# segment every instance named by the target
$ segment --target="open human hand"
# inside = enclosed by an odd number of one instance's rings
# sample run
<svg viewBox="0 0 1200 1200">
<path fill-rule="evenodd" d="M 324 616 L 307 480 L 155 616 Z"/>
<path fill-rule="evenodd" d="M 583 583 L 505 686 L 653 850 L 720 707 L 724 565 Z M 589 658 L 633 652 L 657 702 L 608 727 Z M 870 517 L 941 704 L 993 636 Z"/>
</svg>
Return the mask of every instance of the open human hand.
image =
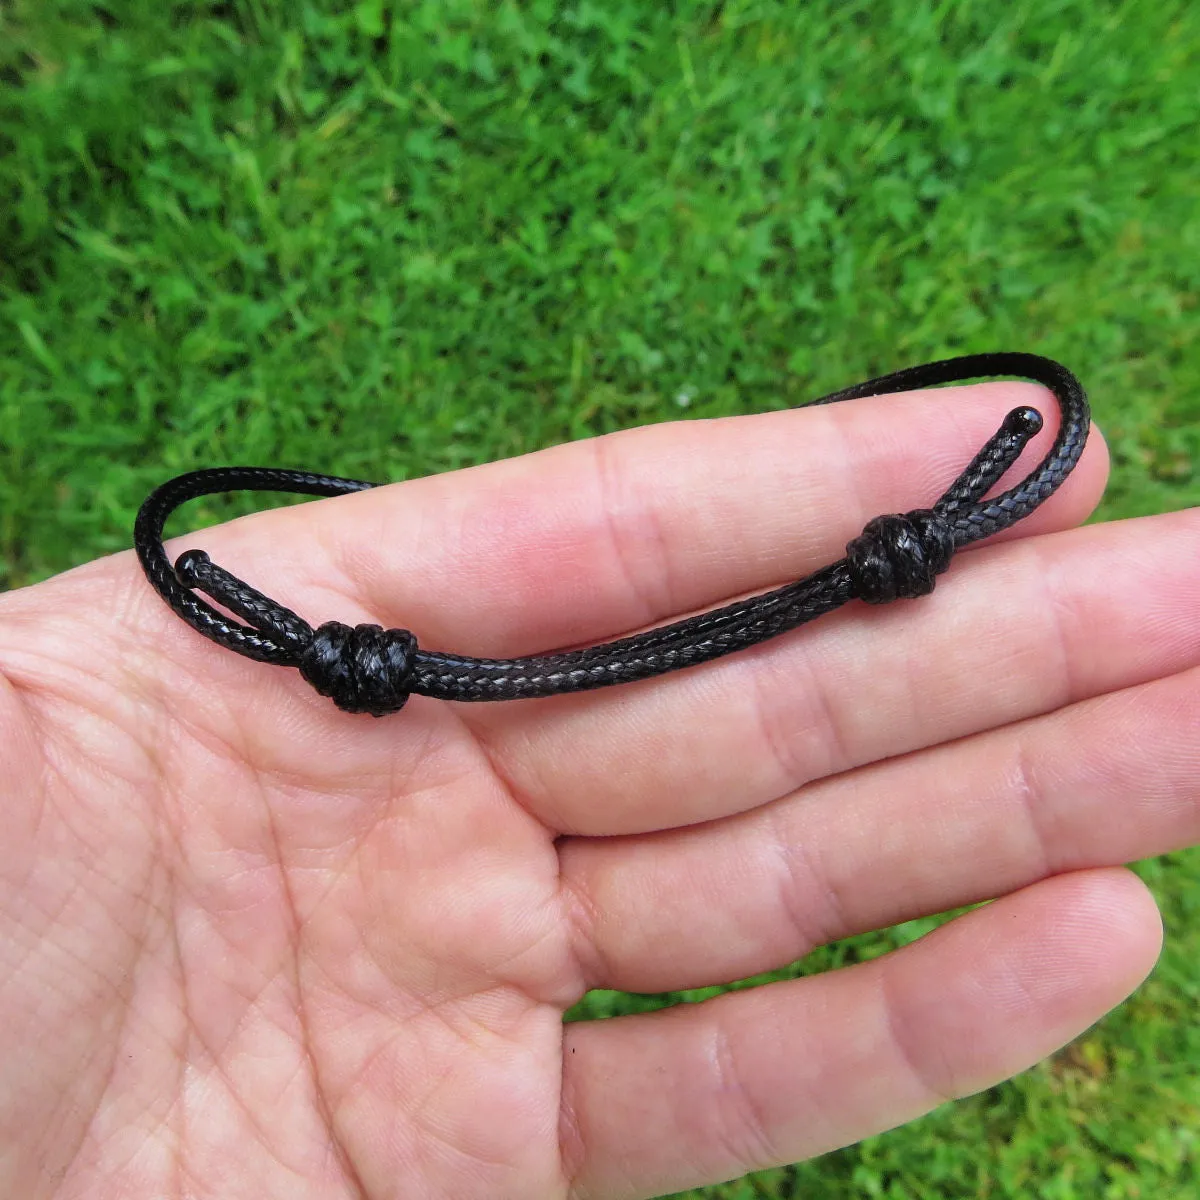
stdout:
<svg viewBox="0 0 1200 1200">
<path fill-rule="evenodd" d="M 1097 433 L 1062 491 L 1008 534 L 960 554 L 932 596 L 875 610 L 855 603 L 811 626 L 711 664 L 609 690 L 505 705 L 450 705 L 419 697 L 385 720 L 342 714 L 289 670 L 246 661 L 201 639 L 162 605 L 127 552 L 0 598 L 0 753 L 6 823 L 0 845 L 0 1195 L 28 1198 L 278 1197 L 530 1200 L 644 1197 L 819 1154 L 1014 1075 L 1073 1037 L 1127 995 L 1153 966 L 1161 933 L 1154 901 L 1123 864 L 1200 838 L 1200 572 L 1196 511 L 1077 529 L 1101 494 L 1108 463 Z M 1040 388 L 1009 382 L 869 399 L 825 408 L 641 429 L 462 472 L 254 515 L 185 539 L 314 622 L 371 620 L 414 629 L 424 646 L 505 657 L 603 639 L 800 576 L 836 558 L 869 518 L 935 498 L 1014 404 L 1044 401 Z M 874 962 L 649 1015 L 563 1026 L 562 1013 L 592 986 L 656 992 L 735 979 L 786 964 L 823 942 L 991 897 L 997 900 Z"/>
</svg>

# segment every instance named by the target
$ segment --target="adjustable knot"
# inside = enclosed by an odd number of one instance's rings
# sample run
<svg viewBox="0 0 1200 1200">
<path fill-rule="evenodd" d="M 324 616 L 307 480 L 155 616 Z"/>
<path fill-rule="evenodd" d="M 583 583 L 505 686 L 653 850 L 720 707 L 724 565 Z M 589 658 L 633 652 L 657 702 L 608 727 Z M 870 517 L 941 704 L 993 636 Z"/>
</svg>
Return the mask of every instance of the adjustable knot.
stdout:
<svg viewBox="0 0 1200 1200">
<path fill-rule="evenodd" d="M 935 576 L 946 570 L 956 547 L 952 526 L 934 510 L 916 510 L 905 514 L 893 514 L 875 518 L 866 525 L 862 534 L 847 545 L 847 562 L 855 594 L 868 603 L 881 604 L 900 598 L 913 598 L 930 593 L 935 587 Z"/>
<path fill-rule="evenodd" d="M 298 664 L 301 674 L 320 694 L 330 697 L 339 708 L 352 713 L 368 713 L 377 717 L 398 711 L 407 700 L 417 647 L 416 638 L 407 630 L 383 628 L 374 624 L 361 624 L 353 627 L 331 620 L 316 629 Z"/>
</svg>

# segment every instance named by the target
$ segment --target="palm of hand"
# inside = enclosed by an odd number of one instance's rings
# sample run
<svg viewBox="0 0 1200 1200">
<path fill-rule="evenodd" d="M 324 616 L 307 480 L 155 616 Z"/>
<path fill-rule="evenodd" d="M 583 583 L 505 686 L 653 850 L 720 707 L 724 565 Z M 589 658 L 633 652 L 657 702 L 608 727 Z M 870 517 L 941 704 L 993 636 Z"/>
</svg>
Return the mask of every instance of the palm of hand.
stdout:
<svg viewBox="0 0 1200 1200">
<path fill-rule="evenodd" d="M 8 832 L 0 848 L 6 980 L 0 996 L 0 1049 L 5 1066 L 3 1194 L 34 1196 L 638 1197 L 824 1151 L 1020 1070 L 1094 1020 L 1145 975 L 1158 945 L 1154 907 L 1131 876 L 1102 868 L 1191 839 L 1192 750 L 1179 713 L 1195 695 L 1200 636 L 1178 617 L 1196 582 L 1181 566 L 1160 597 L 1128 611 L 1111 563 L 1131 547 L 1166 559 L 1183 517 L 1134 531 L 1095 530 L 980 550 L 974 572 L 904 613 L 850 614 L 707 668 L 591 696 L 464 710 L 416 699 L 399 717 L 378 721 L 339 714 L 288 672 L 247 662 L 204 643 L 161 607 L 126 554 L 4 598 L 0 610 L 0 742 Z M 503 655 L 596 638 L 805 572 L 837 555 L 838 529 L 790 545 L 754 490 L 807 486 L 802 512 L 846 490 L 863 463 L 821 454 L 933 403 L 927 395 L 682 430 L 652 430 L 468 473 L 255 517 L 190 539 L 313 618 L 411 623 L 428 643 Z M 879 963 L 671 1013 L 562 1030 L 561 1013 L 591 985 L 658 991 L 744 975 L 792 960 L 820 941 L 959 903 L 1016 893 Z M 1098 450 L 1025 533 L 1074 525 L 1095 499 L 1105 470 Z M 940 433 L 949 476 L 993 417 L 942 391 L 935 402 L 965 415 Z M 1155 746 L 1113 749 L 1150 718 L 1178 753 L 1154 776 Z M 805 426 L 811 477 L 768 433 Z M 973 608 L 997 614 L 993 644 L 950 617 Z M 1087 667 L 1082 649 L 1102 626 L 1110 637 L 1107 665 Z M 1097 801 L 1106 819 L 1077 798 L 1090 777 L 1117 780 Z M 1113 814 L 1135 785 L 1148 798 L 1139 823 Z M 709 523 L 723 526 L 725 557 L 712 559 Z M 1102 573 L 1116 599 L 1101 603 L 1089 581 Z M 1000 655 L 999 674 L 982 690 L 977 675 Z M 997 577 L 1009 581 L 1012 603 L 994 602 Z M 903 476 L 907 449 L 879 477 Z M 1029 596 L 1057 586 L 1040 615 Z"/>
<path fill-rule="evenodd" d="M 563 1008 L 581 993 L 551 834 L 509 797 L 477 745 L 454 718 L 433 712 L 405 725 L 348 723 L 307 701 L 279 704 L 279 682 L 252 671 L 228 687 L 100 660 L 97 632 L 67 622 L 22 651 L 53 671 L 43 687 L 5 696 L 3 761 L 19 764 L 27 785 L 9 797 L 9 866 L 10 980 L 4 1027 L 14 1049 L 38 1057 L 18 1098 L 21 1121 L 47 1132 L 37 1175 L 13 1180 L 4 1194 L 77 1194 L 102 1195 L 95 1181 L 112 1177 L 113 1195 L 387 1196 L 556 1195 L 565 1190 L 557 1146 Z M 176 641 L 148 602 L 139 613 L 167 641 Z M 103 609 L 119 597 L 100 580 L 90 597 Z M 46 730 L 40 761 L 31 753 Z"/>
</svg>

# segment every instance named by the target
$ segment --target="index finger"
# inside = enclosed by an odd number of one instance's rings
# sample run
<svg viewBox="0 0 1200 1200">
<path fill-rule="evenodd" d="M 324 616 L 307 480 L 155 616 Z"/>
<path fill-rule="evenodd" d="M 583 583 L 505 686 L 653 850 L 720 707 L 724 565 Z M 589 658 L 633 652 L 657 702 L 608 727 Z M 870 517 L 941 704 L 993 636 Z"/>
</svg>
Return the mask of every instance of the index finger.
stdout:
<svg viewBox="0 0 1200 1200">
<path fill-rule="evenodd" d="M 412 629 L 426 648 L 483 656 L 513 656 L 599 640 L 802 575 L 842 555 L 845 543 L 875 514 L 930 503 L 955 476 L 1014 404 L 1049 398 L 1035 385 L 1006 382 L 866 399 L 825 408 L 651 427 L 576 443 L 482 468 L 376 490 L 271 516 L 284 535 L 314 539 L 325 552 L 312 583 L 345 593 L 375 620 Z M 1095 441 L 1072 480 L 1019 530 L 1033 532 L 1075 523 L 1087 515 L 1102 490 L 1107 460 Z M 275 538 L 270 553 L 280 561 L 261 563 L 254 571 L 277 578 L 272 594 L 292 606 L 283 589 L 301 563 L 289 562 L 286 544 Z M 236 561 L 221 562 L 245 578 Z M 303 521 L 305 534 L 285 527 Z M 208 536 L 231 539 L 232 529 Z"/>
</svg>

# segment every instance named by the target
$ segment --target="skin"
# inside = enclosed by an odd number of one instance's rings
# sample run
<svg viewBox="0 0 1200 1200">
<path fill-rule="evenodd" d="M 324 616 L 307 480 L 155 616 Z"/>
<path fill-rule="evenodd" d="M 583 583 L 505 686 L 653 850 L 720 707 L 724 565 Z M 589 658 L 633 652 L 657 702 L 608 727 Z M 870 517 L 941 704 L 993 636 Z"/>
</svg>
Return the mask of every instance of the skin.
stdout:
<svg viewBox="0 0 1200 1200">
<path fill-rule="evenodd" d="M 1061 492 L 1007 535 L 959 555 L 932 596 L 873 610 L 861 603 L 753 650 L 643 684 L 542 701 L 454 707 L 418 697 L 386 720 L 343 715 L 291 671 L 250 662 L 205 641 L 167 610 L 126 552 L 0 598 L 0 738 L 5 820 L 0 859 L 0 1194 L 25 1197 L 552 1198 L 646 1197 L 825 1152 L 1007 1078 L 1057 1049 L 1129 994 L 1153 967 L 1162 934 L 1154 901 L 1122 863 L 1192 843 L 1200 834 L 1200 571 L 1196 511 L 1078 529 L 1105 485 L 1107 453 L 1097 433 Z M 505 657 L 603 639 L 801 576 L 835 558 L 870 517 L 932 501 L 1015 403 L 1054 404 L 1033 385 L 986 384 L 754 417 L 650 427 L 450 475 L 260 514 L 169 543 L 173 555 L 192 545 L 311 619 L 409 626 L 427 647 Z M 995 901 L 870 964 L 653 1014 L 562 1027 L 561 1013 L 591 987 L 657 991 L 731 980 L 791 962 L 822 942 L 989 897 Z"/>
</svg>

